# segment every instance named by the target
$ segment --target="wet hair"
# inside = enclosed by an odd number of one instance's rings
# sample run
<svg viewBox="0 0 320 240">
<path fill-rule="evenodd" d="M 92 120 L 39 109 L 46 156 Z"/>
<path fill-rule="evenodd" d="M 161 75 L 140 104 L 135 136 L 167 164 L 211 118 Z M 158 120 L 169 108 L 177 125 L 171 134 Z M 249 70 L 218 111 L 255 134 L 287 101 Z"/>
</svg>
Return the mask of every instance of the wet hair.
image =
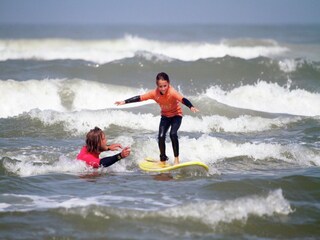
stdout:
<svg viewBox="0 0 320 240">
<path fill-rule="evenodd" d="M 163 72 L 161 72 L 157 74 L 156 78 L 156 82 L 158 85 L 158 81 L 161 80 L 167 81 L 169 84 L 170 82 L 169 76 L 165 73 Z"/>
<path fill-rule="evenodd" d="M 100 128 L 96 127 L 95 128 L 90 130 L 87 134 L 86 137 L 86 141 L 87 151 L 90 152 L 94 152 L 99 153 L 101 148 L 101 141 L 104 135 L 104 133 Z"/>
</svg>

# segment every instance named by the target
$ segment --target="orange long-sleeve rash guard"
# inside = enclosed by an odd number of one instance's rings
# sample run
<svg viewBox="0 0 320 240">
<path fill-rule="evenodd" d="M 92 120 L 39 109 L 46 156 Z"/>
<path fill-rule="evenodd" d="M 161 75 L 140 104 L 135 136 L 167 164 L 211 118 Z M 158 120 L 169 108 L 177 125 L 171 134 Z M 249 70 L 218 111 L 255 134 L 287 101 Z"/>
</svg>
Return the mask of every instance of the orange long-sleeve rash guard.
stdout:
<svg viewBox="0 0 320 240">
<path fill-rule="evenodd" d="M 169 87 L 167 91 L 164 95 L 161 94 L 158 88 L 140 96 L 141 101 L 152 99 L 158 103 L 161 109 L 161 115 L 166 117 L 181 116 L 183 115 L 182 109 L 179 103 L 180 102 L 182 102 L 183 96 L 172 87 L 169 84 Z"/>
</svg>

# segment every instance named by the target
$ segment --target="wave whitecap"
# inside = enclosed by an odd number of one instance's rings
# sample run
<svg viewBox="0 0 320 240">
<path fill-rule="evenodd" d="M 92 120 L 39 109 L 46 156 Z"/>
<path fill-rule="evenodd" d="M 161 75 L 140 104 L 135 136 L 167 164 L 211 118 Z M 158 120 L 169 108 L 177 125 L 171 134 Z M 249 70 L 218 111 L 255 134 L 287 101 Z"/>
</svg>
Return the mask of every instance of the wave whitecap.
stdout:
<svg viewBox="0 0 320 240">
<path fill-rule="evenodd" d="M 79 59 L 99 63 L 101 64 L 126 58 L 130 58 L 141 52 L 145 52 L 173 59 L 185 61 L 194 61 L 201 59 L 223 57 L 227 55 L 240 58 L 247 59 L 255 58 L 261 56 L 269 57 L 276 56 L 285 53 L 288 49 L 279 45 L 273 41 L 268 44 L 260 44 L 259 41 L 253 44 L 241 45 L 231 44 L 226 41 L 221 41 L 220 43 L 202 42 L 171 42 L 152 40 L 134 36 L 128 35 L 123 38 L 111 40 L 82 40 L 60 39 L 33 39 L 11 40 L 0 40 L 0 61 L 5 61 L 11 59 L 36 59 L 43 60 L 66 59 Z"/>
<path fill-rule="evenodd" d="M 220 223 L 231 223 L 234 221 L 241 221 L 245 222 L 251 215 L 259 217 L 278 215 L 287 215 L 293 213 L 290 204 L 283 196 L 281 188 L 270 192 L 265 196 L 253 195 L 231 200 L 219 201 L 209 200 L 184 204 L 166 208 L 162 210 L 141 211 L 141 210 L 110 207 L 118 202 L 126 201 L 128 202 L 135 201 L 135 205 L 141 202 L 146 202 L 145 198 L 133 198 L 117 196 L 108 196 L 104 195 L 100 196 L 82 198 L 66 196 L 51 196 L 50 198 L 41 196 L 31 195 L 3 194 L 3 198 L 9 198 L 14 199 L 13 203 L 4 203 L 0 205 L 0 212 L 8 212 L 12 211 L 25 212 L 46 209 L 55 209 L 59 208 L 61 212 L 67 211 L 74 214 L 80 215 L 84 217 L 91 213 L 100 218 L 110 218 L 110 216 L 116 216 L 120 218 L 130 218 L 134 219 L 155 218 L 159 220 L 164 219 L 171 222 L 181 221 L 195 221 L 214 228 Z M 28 204 L 22 207 L 20 202 L 28 200 Z"/>
<path fill-rule="evenodd" d="M 255 168 L 257 163 L 261 167 L 265 164 L 275 161 L 292 165 L 301 166 L 320 166 L 320 150 L 310 148 L 297 144 L 288 144 L 284 145 L 279 143 L 267 143 L 259 141 L 238 143 L 239 142 L 214 137 L 204 134 L 198 138 L 180 137 L 179 143 L 181 151 L 180 156 L 185 161 L 199 161 L 204 162 L 209 165 L 213 165 L 223 161 L 233 160 L 231 159 L 240 158 L 245 161 L 248 160 L 246 169 Z M 158 157 L 154 153 L 158 151 L 157 141 L 154 139 L 139 142 L 139 146 L 143 146 L 139 152 L 135 153 L 138 159 L 142 159 L 146 156 Z M 171 145 L 167 143 L 167 150 L 169 158 L 173 158 Z M 238 167 L 236 171 L 240 171 Z"/>
<path fill-rule="evenodd" d="M 120 110 L 104 110 L 92 112 L 93 111 L 84 111 L 63 113 L 54 111 L 46 111 L 32 110 L 21 117 L 29 117 L 32 119 L 40 120 L 43 124 L 48 126 L 63 123 L 64 131 L 77 135 L 85 133 L 92 125 L 97 125 L 103 128 L 107 128 L 113 125 L 124 128 L 140 130 L 154 131 L 158 129 L 159 117 L 149 113 L 145 114 L 140 113 L 136 114 L 131 112 Z M 211 116 L 195 117 L 189 116 L 185 116 L 181 127 L 181 131 L 199 133 L 224 132 L 245 133 L 266 131 L 272 129 L 284 127 L 292 123 L 300 121 L 301 117 L 288 118 L 286 117 L 280 117 L 271 119 L 246 115 L 243 115 L 236 118 L 232 118 L 216 115 Z"/>
<path fill-rule="evenodd" d="M 268 83 L 264 81 L 259 81 L 253 85 L 244 85 L 226 92 L 218 86 L 213 86 L 206 90 L 205 95 L 219 102 L 233 107 L 253 110 L 272 113 L 285 113 L 294 115 L 311 116 L 316 116 L 320 115 L 320 103 L 320 93 L 314 93 L 301 89 L 291 89 L 287 86 L 281 86 L 277 83 Z"/>
<path fill-rule="evenodd" d="M 52 110 L 58 112 L 66 112 L 88 110 L 97 110 L 115 108 L 114 102 L 118 99 L 123 99 L 143 93 L 146 90 L 135 88 L 115 85 L 77 79 L 70 80 L 66 79 L 45 79 L 43 80 L 30 80 L 26 81 L 4 80 L 0 80 L 0 118 L 13 117 L 33 109 L 46 110 Z M 197 100 L 210 102 L 214 100 L 233 107 L 271 113 L 281 113 L 305 116 L 316 116 L 320 115 L 320 105 L 315 103 L 320 103 L 320 93 L 313 93 L 303 89 L 291 89 L 287 86 L 281 86 L 276 83 L 268 83 L 264 81 L 260 81 L 253 85 L 244 85 L 233 89 L 229 91 L 225 91 L 218 86 L 213 86 L 207 89 L 205 93 L 198 96 Z M 130 105 L 126 105 L 117 109 L 130 108 L 150 103 L 150 101 Z M 209 119 L 206 124 L 211 125 Z"/>
<path fill-rule="evenodd" d="M 46 79 L 42 80 L 17 81 L 13 80 L 0 81 L 0 92 L 2 93 L 0 97 L 0 118 L 4 118 L 18 115 L 24 112 L 28 112 L 33 109 L 48 110 L 52 110 L 61 112 L 76 111 L 84 109 L 88 109 L 92 110 L 103 109 L 110 107 L 114 107 L 115 96 L 117 96 L 121 99 L 133 95 L 137 95 L 141 90 L 128 87 L 124 87 L 81 80 L 51 79 Z"/>
</svg>

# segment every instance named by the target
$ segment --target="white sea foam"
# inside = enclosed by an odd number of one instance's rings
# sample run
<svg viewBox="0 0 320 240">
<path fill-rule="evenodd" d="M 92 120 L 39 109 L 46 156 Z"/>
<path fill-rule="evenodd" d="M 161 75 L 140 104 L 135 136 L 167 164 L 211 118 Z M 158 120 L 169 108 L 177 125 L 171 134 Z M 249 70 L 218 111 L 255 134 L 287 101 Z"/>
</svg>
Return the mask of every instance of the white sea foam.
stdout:
<svg viewBox="0 0 320 240">
<path fill-rule="evenodd" d="M 41 121 L 46 125 L 52 125 L 62 123 L 65 131 L 67 131 L 74 135 L 84 134 L 93 126 L 99 126 L 102 128 L 109 128 L 111 125 L 138 130 L 157 131 L 159 123 L 160 116 L 147 113 L 146 114 L 140 113 L 135 114 L 129 111 L 117 110 L 107 110 L 93 111 L 84 111 L 63 113 L 54 111 L 45 111 L 33 110 L 28 113 L 27 116 Z M 201 117 L 185 116 L 183 120 L 183 123 L 180 128 L 181 131 L 190 132 L 210 133 L 213 132 L 228 132 L 243 133 L 258 132 L 283 127 L 289 124 L 301 120 L 301 117 L 296 117 L 292 118 L 286 117 L 280 117 L 272 119 L 252 116 L 247 115 L 243 115 L 237 118 L 229 118 L 216 115 L 211 116 L 205 116 Z"/>
<path fill-rule="evenodd" d="M 268 57 L 277 56 L 287 51 L 288 49 L 280 46 L 276 43 L 269 45 L 240 45 L 228 44 L 227 40 L 219 43 L 201 42 L 170 42 L 151 40 L 135 36 L 128 35 L 122 38 L 111 40 L 82 40 L 60 39 L 42 39 L 0 40 L 0 60 L 3 61 L 10 59 L 39 59 L 43 60 L 66 59 L 80 59 L 100 63 L 105 63 L 121 59 L 132 57 L 139 52 L 147 52 L 155 55 L 168 57 L 185 61 L 193 61 L 204 58 L 210 58 L 223 57 L 227 55 L 247 59 L 263 56 Z M 167 60 L 166 58 L 160 57 L 160 60 Z"/>
<path fill-rule="evenodd" d="M 139 211 L 128 209 L 110 209 L 107 211 L 100 210 L 97 216 L 101 217 L 105 217 L 112 213 L 112 215 L 116 215 L 122 218 L 132 218 L 136 219 L 151 218 L 157 218 L 161 217 L 167 219 L 171 222 L 182 221 L 187 220 L 188 222 L 193 221 L 204 224 L 213 228 L 217 226 L 220 223 L 230 223 L 234 221 L 239 221 L 246 222 L 250 216 L 263 217 L 277 215 L 289 215 L 292 211 L 290 204 L 283 196 L 281 188 L 276 190 L 271 191 L 266 195 L 254 195 L 228 200 L 221 201 L 215 200 L 208 200 L 194 201 L 191 203 L 185 203 L 182 205 L 177 205 L 173 207 L 169 207 L 160 211 L 157 210 L 153 211 Z M 83 211 L 78 211 L 78 213 L 83 215 Z"/>
<path fill-rule="evenodd" d="M 132 96 L 140 94 L 146 90 L 76 79 L 72 80 L 64 79 L 45 79 L 43 80 L 30 80 L 26 81 L 4 80 L 0 80 L 0 117 L 5 118 L 15 116 L 33 109 L 48 110 L 53 110 L 59 112 L 65 112 L 87 110 L 95 110 L 111 108 L 115 108 L 114 102 L 118 99 L 125 99 Z M 200 99 L 208 97 L 224 104 L 235 107 L 260 111 L 278 113 L 284 113 L 307 116 L 315 116 L 320 115 L 320 105 L 315 103 L 320 102 L 320 93 L 314 93 L 301 89 L 296 89 L 290 90 L 288 86 L 281 86 L 276 83 L 269 83 L 260 81 L 253 85 L 244 85 L 229 91 L 225 91 L 217 86 L 210 87 L 204 94 L 199 96 Z M 208 128 L 211 123 L 213 128 L 217 121 L 222 121 L 222 119 L 203 118 L 204 128 Z M 135 107 L 141 105 L 147 104 L 152 102 L 148 101 L 139 103 L 117 107 L 118 109 Z M 242 128 L 240 123 L 249 120 L 243 117 L 242 120 L 237 120 L 240 125 L 240 129 Z M 223 126 L 224 131 L 230 131 L 227 126 Z M 244 127 L 250 127 L 247 123 Z"/>
<path fill-rule="evenodd" d="M 147 90 L 143 89 L 133 88 L 77 79 L 70 80 L 66 79 L 45 79 L 43 80 L 30 80 L 26 81 L 4 80 L 0 80 L 0 117 L 5 118 L 15 116 L 33 109 L 46 110 L 53 110 L 59 112 L 66 112 L 86 110 L 94 110 L 115 108 L 114 102 L 118 99 L 125 99 L 132 96 L 140 94 Z M 290 90 L 290 86 L 281 86 L 276 83 L 269 83 L 260 81 L 253 85 L 244 85 L 229 91 L 225 91 L 217 86 L 213 86 L 206 90 L 204 94 L 199 96 L 199 99 L 208 97 L 224 104 L 235 107 L 260 111 L 278 113 L 284 113 L 308 116 L 315 116 L 320 115 L 320 105 L 315 103 L 320 102 L 320 93 L 314 93 L 301 89 L 296 89 Z M 203 120 L 205 128 L 209 128 L 210 123 L 213 129 L 215 122 L 224 120 L 216 118 Z M 135 107 L 141 105 L 152 103 L 153 101 L 144 102 L 117 107 L 118 109 Z M 243 117 L 242 120 L 237 120 L 241 127 L 243 122 L 249 120 Z M 229 131 L 226 125 L 222 129 Z M 250 128 L 248 124 L 243 125 Z"/>
<path fill-rule="evenodd" d="M 277 143 L 249 142 L 240 143 L 210 136 L 205 134 L 198 138 L 180 137 L 180 157 L 182 162 L 194 160 L 207 163 L 211 169 L 210 173 L 219 173 L 213 166 L 225 159 L 231 159 L 237 157 L 245 157 L 253 162 L 258 162 L 265 163 L 276 160 L 282 162 L 289 163 L 298 166 L 320 166 L 320 153 L 318 150 L 309 148 L 298 144 L 290 144 L 284 145 Z M 41 151 L 38 149 L 29 149 L 29 152 L 25 149 L 17 150 L 10 152 L 2 150 L 1 154 L 16 160 L 12 160 L 4 159 L 3 164 L 7 171 L 24 177 L 38 175 L 54 173 L 81 174 L 91 173 L 93 171 L 106 171 L 102 169 L 95 170 L 86 166 L 84 162 L 75 159 L 77 153 L 81 147 L 66 156 L 60 155 L 57 151 L 51 152 L 45 149 Z M 155 133 L 155 137 L 135 139 L 131 137 L 119 137 L 112 140 L 125 146 L 130 145 L 132 150 L 130 157 L 108 168 L 107 171 L 118 172 L 132 172 L 138 169 L 138 163 L 147 156 L 157 159 L 159 152 Z M 173 160 L 173 153 L 171 144 L 167 143 L 167 155 Z M 118 152 L 108 152 L 110 156 Z M 246 168 L 251 168 L 248 164 Z"/>
<path fill-rule="evenodd" d="M 52 196 L 48 197 L 44 196 L 16 194 L 2 194 L 1 198 L 15 199 L 12 203 L 0 204 L 0 212 L 24 212 L 45 209 L 52 209 L 59 208 L 62 213 L 65 208 L 69 213 L 78 214 L 85 217 L 91 212 L 98 217 L 109 218 L 109 214 L 116 215 L 121 218 L 132 218 L 136 219 L 151 218 L 157 218 L 161 217 L 174 222 L 183 220 L 196 221 L 211 227 L 215 227 L 220 223 L 230 223 L 234 221 L 241 221 L 246 222 L 251 215 L 261 217 L 277 215 L 287 215 L 293 213 L 290 204 L 283 196 L 281 188 L 268 193 L 267 195 L 254 195 L 228 200 L 221 201 L 215 200 L 209 200 L 195 201 L 191 203 L 186 203 L 182 205 L 178 204 L 171 207 L 172 203 L 163 210 L 136 210 L 136 208 L 128 208 L 124 209 L 115 207 L 118 203 L 125 202 L 132 202 L 147 205 L 151 204 L 158 207 L 154 200 L 145 198 L 107 195 L 80 198 L 71 196 Z M 90 208 L 90 206 L 100 206 L 100 208 Z M 161 204 L 162 209 L 164 204 Z M 114 206 L 111 208 L 107 207 Z"/>
<path fill-rule="evenodd" d="M 44 153 L 42 154 L 38 153 L 38 154 L 31 156 L 26 156 L 23 154 L 16 154 L 14 157 L 20 161 L 5 161 L 4 166 L 8 171 L 18 175 L 22 177 L 34 176 L 51 173 L 67 173 L 72 174 L 87 173 L 93 170 L 87 166 L 84 162 L 77 160 L 72 160 L 61 156 L 59 160 L 50 165 L 46 160 L 40 160 L 45 157 L 49 154 Z"/>
<path fill-rule="evenodd" d="M 149 130 L 151 131 L 158 128 L 159 121 L 159 117 L 156 117 L 151 114 L 136 114 L 129 112 L 118 110 L 85 111 L 77 112 L 71 112 L 65 113 L 50 111 L 42 111 L 35 110 L 26 114 L 32 118 L 41 120 L 45 125 L 51 125 L 59 123 L 63 123 L 65 130 L 70 132 L 70 134 L 77 135 L 86 133 L 90 129 L 94 126 L 100 126 L 100 128 L 107 128 L 113 124 L 117 126 L 130 128 L 137 130 Z"/>
<path fill-rule="evenodd" d="M 249 196 L 232 200 L 220 201 L 203 201 L 196 203 L 184 204 L 183 206 L 179 206 L 167 209 L 159 214 L 166 218 L 181 219 L 187 219 L 195 221 L 199 221 L 207 225 L 214 227 L 220 222 L 229 223 L 236 220 L 245 221 L 252 215 L 259 216 L 257 217 L 270 216 L 276 214 L 289 215 L 292 211 L 289 202 L 283 197 L 282 190 L 278 189 L 279 190 L 272 191 L 266 196 L 256 196 L 258 195 Z"/>
<path fill-rule="evenodd" d="M 302 63 L 299 63 L 297 60 L 293 59 L 285 59 L 280 61 L 279 62 L 279 66 L 280 70 L 282 70 L 284 72 L 288 73 L 296 71 L 297 67 Z"/>
<path fill-rule="evenodd" d="M 0 81 L 0 117 L 4 117 L 13 116 L 17 115 L 25 111 L 28 111 L 34 108 L 45 109 L 50 109 L 59 111 L 63 110 L 59 96 L 58 91 L 58 85 L 60 82 L 45 80 L 41 81 L 33 80 L 22 82 L 11 80 L 6 81 Z"/>
<path fill-rule="evenodd" d="M 204 116 L 200 118 L 198 117 L 185 116 L 183 120 L 183 124 L 181 127 L 182 131 L 207 133 L 212 132 L 223 132 L 246 133 L 264 131 L 285 126 L 288 124 L 301 120 L 301 117 L 296 117 L 292 118 L 286 117 L 278 117 L 273 119 L 254 116 L 244 115 L 234 118 L 230 118 L 222 116 L 216 115 L 210 116 Z"/>
<path fill-rule="evenodd" d="M 87 165 L 82 161 L 76 160 L 76 156 L 80 150 L 82 146 L 79 146 L 66 155 L 62 155 L 57 148 L 42 146 L 29 146 L 27 147 L 22 147 L 18 149 L 11 150 L 5 149 L 0 149 L 0 156 L 6 156 L 3 161 L 3 165 L 8 172 L 13 173 L 22 177 L 42 175 L 42 174 L 61 173 L 71 174 L 74 175 L 96 173 L 103 173 L 107 171 L 120 172 L 131 172 L 127 168 L 126 161 L 122 161 L 110 167 L 95 169 Z M 130 137 L 120 136 L 113 140 L 114 142 L 122 144 L 124 146 L 131 146 L 135 141 Z M 119 151 L 109 151 L 101 154 L 101 158 L 119 153 Z"/>
<path fill-rule="evenodd" d="M 146 113 L 134 114 L 123 109 L 127 108 L 131 108 L 146 104 L 152 103 L 152 101 L 144 102 L 117 107 L 114 105 L 115 99 L 125 99 L 131 96 L 141 94 L 143 90 L 135 88 L 117 86 L 113 85 L 83 80 L 50 79 L 40 80 L 16 81 L 12 80 L 0 81 L 0 117 L 4 118 L 11 117 L 24 113 L 33 118 L 39 119 L 45 124 L 50 125 L 60 123 L 64 124 L 66 131 L 76 130 L 76 134 L 85 132 L 89 126 L 98 125 L 106 128 L 113 124 L 122 127 L 137 129 L 153 130 L 158 128 L 159 117 Z M 313 103 L 315 98 L 320 97 L 320 94 L 314 94 L 301 90 L 306 98 L 300 100 L 298 94 L 297 90 L 290 91 L 275 84 L 271 84 L 260 82 L 254 86 L 244 86 L 229 92 L 225 92 L 217 87 L 210 88 L 205 95 L 200 97 L 210 97 L 221 102 L 243 108 L 251 108 L 257 110 L 273 111 L 274 105 L 285 110 L 279 112 L 284 112 L 291 113 L 291 108 L 297 111 L 303 112 L 311 111 L 316 112 L 319 106 Z M 300 117 L 292 118 L 288 118 L 282 117 L 271 119 L 254 116 L 243 115 L 236 118 L 229 118 L 222 116 L 213 115 L 200 117 L 184 116 L 184 123 L 180 129 L 184 131 L 209 133 L 213 131 L 232 132 L 245 132 L 264 131 L 276 127 L 281 127 L 289 123 L 300 120 Z M 282 95 L 280 104 L 270 104 L 263 107 L 261 102 L 272 102 L 274 96 L 268 96 L 268 90 L 277 91 Z M 262 95 L 256 99 L 251 99 L 251 95 L 251 91 Z M 307 105 L 299 108 L 301 101 L 309 103 Z M 290 105 L 295 103 L 299 104 L 295 108 Z M 292 99 L 293 95 L 297 99 Z M 263 90 L 266 85 L 267 89 Z M 250 98 L 253 102 L 249 102 Z M 154 109 L 158 109 L 157 105 Z"/>
<path fill-rule="evenodd" d="M 311 149 L 298 144 L 292 144 L 284 145 L 277 143 L 251 142 L 238 143 L 236 142 L 214 137 L 205 134 L 198 138 L 180 137 L 179 144 L 180 142 L 180 157 L 184 163 L 184 161 L 201 161 L 211 166 L 226 159 L 245 156 L 253 162 L 260 162 L 270 161 L 270 159 L 291 163 L 300 166 L 320 166 L 320 151 Z M 138 142 L 139 147 L 139 151 L 134 153 L 134 157 L 139 161 L 147 156 L 152 157 L 156 159 L 158 156 L 158 148 L 156 139 L 148 139 Z M 166 146 L 167 150 L 167 154 L 170 159 L 173 159 L 173 152 L 171 144 L 168 142 Z"/>
<path fill-rule="evenodd" d="M 128 87 L 124 87 L 83 80 L 49 79 L 42 80 L 31 80 L 25 81 L 5 80 L 0 80 L 0 117 L 4 118 L 18 115 L 24 112 L 27 112 L 33 109 L 48 110 L 53 110 L 61 112 L 74 111 L 85 109 L 95 110 L 115 107 L 116 96 L 120 99 L 124 99 L 134 95 L 140 94 L 142 90 Z"/>
<path fill-rule="evenodd" d="M 205 95 L 221 103 L 234 107 L 253 110 L 274 113 L 286 113 L 295 115 L 312 116 L 316 116 L 320 115 L 320 103 L 320 93 L 314 93 L 301 89 L 290 89 L 286 86 L 281 86 L 276 83 L 268 83 L 264 81 L 260 81 L 253 85 L 244 85 L 229 91 L 225 91 L 217 86 L 213 86 L 206 90 Z"/>
<path fill-rule="evenodd" d="M 101 206 L 106 207 L 111 206 L 115 208 L 119 204 L 126 203 L 130 202 L 134 209 L 146 209 L 146 205 L 150 209 L 157 209 L 160 207 L 171 207 L 178 201 L 174 199 L 166 199 L 168 200 L 161 199 L 161 201 L 155 201 L 154 199 L 143 196 L 143 197 L 136 196 L 132 197 L 131 196 L 111 195 L 106 194 L 89 197 L 77 197 L 66 195 L 53 195 L 49 197 L 43 196 L 24 194 L 5 194 L 7 193 L 1 195 L 2 199 L 10 199 L 10 200 L 14 199 L 14 203 L 6 203 L 0 204 L 0 212 L 6 212 L 15 211 L 24 212 L 36 210 L 49 209 L 57 209 L 55 208 L 65 209 L 71 213 L 73 208 L 75 213 L 79 213 L 78 209 L 80 208 L 81 215 L 86 215 L 85 209 L 87 209 L 91 206 Z M 99 216 L 103 216 L 103 214 L 98 214 Z M 94 210 L 94 215 L 96 212 Z"/>
</svg>

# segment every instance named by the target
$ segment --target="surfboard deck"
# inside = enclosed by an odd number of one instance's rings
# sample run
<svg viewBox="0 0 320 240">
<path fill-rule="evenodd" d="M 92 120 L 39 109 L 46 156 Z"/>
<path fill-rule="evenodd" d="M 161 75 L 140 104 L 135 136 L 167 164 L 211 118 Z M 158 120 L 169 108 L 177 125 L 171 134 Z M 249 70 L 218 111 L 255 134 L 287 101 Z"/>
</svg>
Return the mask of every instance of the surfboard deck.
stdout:
<svg viewBox="0 0 320 240">
<path fill-rule="evenodd" d="M 164 165 L 161 164 L 159 160 L 156 160 L 148 157 L 139 163 L 139 168 L 145 171 L 150 172 L 169 172 L 175 170 L 183 169 L 188 168 L 200 168 L 205 171 L 209 171 L 209 167 L 204 163 L 199 161 L 194 161 L 184 162 L 176 165 L 172 165 L 168 163 L 167 163 Z"/>
</svg>

